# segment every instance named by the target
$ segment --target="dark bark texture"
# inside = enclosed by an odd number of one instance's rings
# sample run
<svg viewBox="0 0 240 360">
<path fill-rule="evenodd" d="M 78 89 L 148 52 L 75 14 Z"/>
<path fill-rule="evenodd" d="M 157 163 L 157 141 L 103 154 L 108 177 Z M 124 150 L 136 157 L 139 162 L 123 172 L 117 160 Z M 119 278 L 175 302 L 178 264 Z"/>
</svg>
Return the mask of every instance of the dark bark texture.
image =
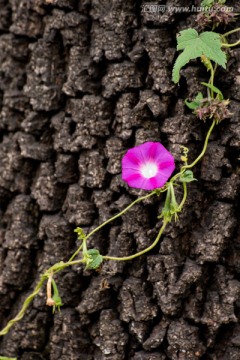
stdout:
<svg viewBox="0 0 240 360">
<path fill-rule="evenodd" d="M 200 89 L 200 81 L 208 80 L 208 75 L 199 62 L 193 62 L 182 71 L 180 86 L 171 83 L 171 71 L 176 54 L 176 33 L 188 27 L 196 27 L 196 14 L 185 13 L 179 14 L 169 12 L 154 14 L 143 12 L 141 6 L 145 4 L 134 0 L 0 0 L 0 270 L 0 316 L 1 328 L 16 314 L 38 280 L 41 273 L 55 263 L 69 258 L 78 245 L 73 229 L 79 225 L 86 233 L 122 209 L 144 192 L 129 188 L 121 179 L 121 158 L 128 148 L 146 141 L 160 141 L 172 152 L 180 167 L 181 145 L 189 147 L 191 161 L 199 154 L 210 123 L 202 123 L 184 107 L 184 99 L 193 97 Z M 234 360 L 240 360 L 240 229 L 239 225 L 240 151 L 239 103 L 240 99 L 240 54 L 238 49 L 231 51 L 227 71 L 219 69 L 217 83 L 231 103 L 232 118 L 221 123 L 212 134 L 206 156 L 193 172 L 198 181 L 190 184 L 187 203 L 178 221 L 168 226 L 159 245 L 146 255 L 130 262 L 105 262 L 100 272 L 86 271 L 80 266 L 65 269 L 55 277 L 64 305 L 59 313 L 52 314 L 51 308 L 47 307 L 45 286 L 33 302 L 22 321 L 15 325 L 0 342 L 0 354 L 23 360 Z M 96 247 L 104 254 L 115 256 L 129 255 L 150 245 L 162 223 L 157 217 L 163 204 L 164 198 L 152 198 L 142 204 L 138 204 L 125 215 L 89 239 L 89 248 Z M 188 6 L 195 2 L 167 0 L 166 5 Z M 239 4 L 234 0 L 234 12 L 240 12 Z"/>
</svg>

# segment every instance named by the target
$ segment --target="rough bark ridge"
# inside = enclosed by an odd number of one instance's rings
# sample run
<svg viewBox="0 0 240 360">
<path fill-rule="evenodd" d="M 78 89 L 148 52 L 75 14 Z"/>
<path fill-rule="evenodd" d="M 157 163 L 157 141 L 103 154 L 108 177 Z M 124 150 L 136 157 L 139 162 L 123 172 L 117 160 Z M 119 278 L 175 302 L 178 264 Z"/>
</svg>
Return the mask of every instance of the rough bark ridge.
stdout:
<svg viewBox="0 0 240 360">
<path fill-rule="evenodd" d="M 14 316 L 44 269 L 58 261 L 68 259 L 76 247 L 73 228 L 80 225 L 86 232 L 130 203 L 140 192 L 125 186 L 121 180 L 121 156 L 128 148 L 148 140 L 160 141 L 179 159 L 180 145 L 189 146 L 191 159 L 200 152 L 208 124 L 199 123 L 184 107 L 184 98 L 194 96 L 199 89 L 199 78 L 206 80 L 206 74 L 197 61 L 182 72 L 181 87 L 174 86 L 171 80 L 171 70 L 175 54 L 175 36 L 178 31 L 195 24 L 196 14 L 153 14 L 141 12 L 141 3 L 133 0 L 0 0 L 0 97 L 1 101 L 0 124 L 0 201 L 1 205 L 0 236 L 0 321 L 2 325 Z M 218 81 L 226 96 L 231 99 L 233 116 L 230 121 L 225 121 L 214 131 L 207 154 L 194 173 L 199 181 L 190 185 L 188 201 L 178 223 L 168 226 L 160 245 L 147 255 L 129 263 L 105 263 L 100 273 L 86 272 L 80 267 L 66 269 L 56 278 L 64 304 L 61 313 L 52 314 L 50 309 L 45 306 L 45 292 L 36 298 L 23 320 L 0 341 L 0 354 L 24 360 L 124 360 L 209 359 L 240 360 L 240 327 L 238 323 L 240 310 L 240 228 L 236 218 L 239 213 L 239 151 L 240 147 L 239 108 L 240 57 L 238 50 L 233 50 L 227 73 L 220 69 Z M 156 220 L 163 200 L 152 199 L 143 205 L 138 205 L 129 213 L 89 240 L 89 246 L 99 248 L 102 253 L 120 256 L 139 251 L 151 243 L 161 223 Z M 175 2 L 168 0 L 167 5 L 189 6 L 189 1 L 181 0 Z"/>
</svg>

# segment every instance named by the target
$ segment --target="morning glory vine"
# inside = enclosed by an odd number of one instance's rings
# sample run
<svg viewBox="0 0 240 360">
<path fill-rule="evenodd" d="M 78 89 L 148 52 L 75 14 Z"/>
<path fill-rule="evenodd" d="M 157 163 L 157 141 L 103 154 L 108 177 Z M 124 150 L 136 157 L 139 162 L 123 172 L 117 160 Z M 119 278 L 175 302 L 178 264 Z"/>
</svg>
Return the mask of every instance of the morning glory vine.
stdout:
<svg viewBox="0 0 240 360">
<path fill-rule="evenodd" d="M 151 250 L 158 244 L 167 225 L 173 221 L 177 221 L 187 199 L 188 184 L 195 180 L 192 170 L 201 160 L 206 152 L 210 136 L 214 129 L 222 120 L 231 116 L 228 108 L 229 100 L 225 99 L 220 89 L 215 86 L 214 80 L 218 65 L 226 69 L 227 57 L 223 49 L 240 45 L 240 40 L 229 45 L 227 38 L 234 33 L 240 31 L 239 28 L 227 32 L 223 35 L 210 31 L 199 34 L 194 28 L 181 31 L 177 37 L 177 50 L 182 51 L 175 63 L 172 76 L 173 82 L 178 83 L 182 67 L 193 59 L 199 59 L 210 74 L 209 81 L 201 83 L 205 89 L 205 93 L 199 92 L 194 99 L 185 101 L 186 106 L 202 121 L 212 121 L 205 138 L 202 150 L 198 156 L 189 165 L 188 158 L 188 151 L 187 147 L 182 147 L 183 153 L 181 159 L 183 164 L 178 172 L 171 177 L 175 167 L 173 155 L 161 144 L 156 142 L 147 142 L 128 150 L 122 160 L 122 178 L 130 187 L 139 188 L 149 192 L 145 195 L 136 199 L 123 210 L 97 227 L 87 234 L 79 227 L 75 229 L 80 245 L 68 261 L 57 263 L 46 270 L 32 292 L 25 300 L 20 311 L 0 332 L 0 336 L 6 335 L 14 324 L 22 319 L 28 307 L 46 282 L 47 305 L 53 307 L 53 313 L 57 307 L 58 311 L 63 303 L 54 278 L 55 274 L 70 266 L 82 264 L 88 269 L 96 269 L 101 266 L 102 262 L 110 260 L 119 261 L 128 261 L 145 254 Z M 88 249 L 87 244 L 89 238 L 107 225 L 123 215 L 136 204 L 154 196 L 159 197 L 165 195 L 165 201 L 161 212 L 158 217 L 163 221 L 157 235 L 150 246 L 134 254 L 122 257 L 103 255 L 96 249 Z M 174 191 L 177 185 L 182 187 L 182 198 L 178 200 Z M 214 4 L 213 0 L 208 0 L 209 4 Z M 208 17 L 208 13 L 203 16 Z"/>
</svg>

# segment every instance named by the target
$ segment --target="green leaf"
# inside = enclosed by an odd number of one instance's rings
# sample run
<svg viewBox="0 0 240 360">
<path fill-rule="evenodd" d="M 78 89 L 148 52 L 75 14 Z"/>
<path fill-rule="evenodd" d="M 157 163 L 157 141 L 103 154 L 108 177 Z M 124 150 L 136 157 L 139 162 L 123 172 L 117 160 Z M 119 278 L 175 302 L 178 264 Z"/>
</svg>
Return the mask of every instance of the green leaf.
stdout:
<svg viewBox="0 0 240 360">
<path fill-rule="evenodd" d="M 221 48 L 221 39 L 220 35 L 214 32 L 204 32 L 199 35 L 195 29 L 187 29 L 182 31 L 177 37 L 177 50 L 184 50 L 178 57 L 174 65 L 172 75 L 172 79 L 174 83 L 178 83 L 180 78 L 180 72 L 181 68 L 187 64 L 190 60 L 195 59 L 204 55 L 216 63 L 220 65 L 225 69 L 227 60 L 226 55 Z"/>
<path fill-rule="evenodd" d="M 223 100 L 224 98 L 222 92 L 215 86 L 211 84 L 203 82 L 201 82 L 201 84 L 209 88 L 210 89 L 215 93 L 219 95 L 219 100 Z"/>
<path fill-rule="evenodd" d="M 203 98 L 203 94 L 201 92 L 197 92 L 199 93 L 196 95 L 195 101 L 196 101 L 200 102 Z"/>
<path fill-rule="evenodd" d="M 189 102 L 186 100 L 185 99 L 185 104 L 189 109 L 194 110 L 199 107 L 199 103 L 194 102 L 196 101 Z"/>
<path fill-rule="evenodd" d="M 17 358 L 12 358 L 1 356 L 0 355 L 0 360 L 17 360 Z"/>
<path fill-rule="evenodd" d="M 195 98 L 192 102 L 188 102 L 186 99 L 185 102 L 186 106 L 192 110 L 194 110 L 200 106 L 201 102 L 201 101 L 203 98 L 203 96 L 201 92 L 198 92 L 197 96 Z"/>
<path fill-rule="evenodd" d="M 197 181 L 198 180 L 193 177 L 193 172 L 190 170 L 186 170 L 181 176 L 179 179 L 180 182 L 183 182 L 188 183 L 193 181 Z"/>
<path fill-rule="evenodd" d="M 89 259 L 86 266 L 87 269 L 96 269 L 100 266 L 103 261 L 103 257 L 99 252 L 97 249 L 89 249 L 87 253 L 89 258 Z"/>
</svg>

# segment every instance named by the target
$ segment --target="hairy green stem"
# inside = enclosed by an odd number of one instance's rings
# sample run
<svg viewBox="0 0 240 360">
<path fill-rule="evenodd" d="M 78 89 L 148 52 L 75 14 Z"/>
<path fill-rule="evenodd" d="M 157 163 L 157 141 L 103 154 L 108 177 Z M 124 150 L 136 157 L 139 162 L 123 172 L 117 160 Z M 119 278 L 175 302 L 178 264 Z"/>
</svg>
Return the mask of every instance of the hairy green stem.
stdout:
<svg viewBox="0 0 240 360">
<path fill-rule="evenodd" d="M 225 37 L 230 35 L 236 32 L 240 31 L 240 28 L 235 28 L 237 29 L 234 29 L 223 34 L 224 35 L 221 35 Z"/>
<path fill-rule="evenodd" d="M 209 81 L 212 86 L 213 86 L 214 80 L 214 78 L 215 72 L 211 62 L 210 60 L 210 65 L 211 63 L 210 67 L 211 73 L 210 79 Z M 214 93 L 212 89 L 210 89 L 211 97 L 212 98 L 214 97 Z"/>
<path fill-rule="evenodd" d="M 133 206 L 137 203 L 142 201 L 156 194 L 156 192 L 155 190 L 150 193 L 137 199 L 134 201 L 123 210 L 122 211 L 111 218 L 107 220 L 93 230 L 86 236 L 85 241 L 91 236 L 102 228 L 109 223 L 121 216 L 126 212 Z M 69 261 L 72 261 L 78 254 L 82 249 L 82 243 L 81 245 L 70 258 Z"/>
<path fill-rule="evenodd" d="M 28 296 L 24 302 L 22 307 L 18 314 L 12 319 L 8 322 L 6 326 L 0 331 L 0 336 L 2 336 L 8 333 L 9 330 L 14 324 L 22 319 L 27 309 L 34 298 L 39 292 L 40 291 L 43 284 L 47 278 L 47 277 L 45 274 L 41 276 L 40 280 L 37 284 L 32 293 Z"/>
<path fill-rule="evenodd" d="M 106 260 L 124 261 L 126 261 L 131 260 L 144 254 L 148 252 L 156 246 L 159 241 L 164 230 L 168 222 L 164 221 L 162 227 L 161 227 L 157 236 L 153 243 L 148 247 L 141 251 L 132 255 L 124 257 L 123 257 L 103 256 L 103 259 Z"/>
<path fill-rule="evenodd" d="M 191 169 L 194 166 L 201 160 L 205 153 L 207 149 L 209 138 L 213 130 L 215 125 L 216 125 L 216 121 L 214 120 L 212 123 L 211 127 L 210 127 L 206 136 L 202 152 L 199 155 L 192 163 L 188 165 L 184 165 L 181 169 L 181 173 L 187 169 Z"/>
<path fill-rule="evenodd" d="M 198 163 L 204 155 L 207 149 L 209 138 L 212 132 L 214 127 L 216 124 L 215 119 L 212 123 L 211 127 L 210 127 L 206 136 L 203 148 L 200 154 L 199 155 L 191 164 L 182 166 L 182 167 L 179 173 L 178 173 L 172 177 L 171 182 L 173 182 L 179 178 L 184 172 L 186 169 L 190 169 Z"/>
<path fill-rule="evenodd" d="M 47 270 L 41 277 L 39 281 L 35 287 L 33 291 L 25 300 L 22 306 L 22 307 L 16 316 L 8 322 L 6 326 L 0 331 L 0 336 L 5 336 L 3 335 L 7 334 L 10 329 L 14 324 L 22 319 L 27 309 L 36 295 L 38 294 L 42 287 L 44 283 L 53 272 L 56 273 L 67 267 L 79 264 L 83 262 L 82 258 L 81 260 L 71 261 L 66 262 L 66 263 L 62 262 L 54 265 Z"/>
<path fill-rule="evenodd" d="M 179 206 L 179 210 L 181 211 L 185 202 L 187 198 L 187 186 L 186 182 L 183 182 L 183 197 L 181 202 Z"/>
<path fill-rule="evenodd" d="M 237 41 L 237 42 L 229 44 L 227 43 L 222 43 L 221 46 L 224 47 L 229 48 L 234 47 L 240 45 L 240 40 Z"/>
<path fill-rule="evenodd" d="M 105 260 L 126 261 L 131 260 L 144 254 L 148 252 L 156 246 L 160 239 L 162 234 L 166 227 L 169 221 L 164 220 L 162 225 L 156 238 L 152 244 L 150 246 L 139 252 L 129 256 L 123 257 L 104 256 L 103 257 L 104 261 Z M 182 210 L 182 208 L 187 198 L 187 185 L 184 181 L 183 186 L 183 197 L 181 202 L 179 206 L 179 210 Z"/>
<path fill-rule="evenodd" d="M 55 274 L 60 271 L 61 271 L 67 267 L 80 264 L 81 263 L 83 263 L 83 259 L 78 259 L 80 260 L 71 261 L 73 260 L 68 260 L 67 262 L 63 262 L 56 264 L 52 267 L 47 270 L 45 274 L 49 274 L 50 272 L 54 272 L 52 273 Z"/>
</svg>

